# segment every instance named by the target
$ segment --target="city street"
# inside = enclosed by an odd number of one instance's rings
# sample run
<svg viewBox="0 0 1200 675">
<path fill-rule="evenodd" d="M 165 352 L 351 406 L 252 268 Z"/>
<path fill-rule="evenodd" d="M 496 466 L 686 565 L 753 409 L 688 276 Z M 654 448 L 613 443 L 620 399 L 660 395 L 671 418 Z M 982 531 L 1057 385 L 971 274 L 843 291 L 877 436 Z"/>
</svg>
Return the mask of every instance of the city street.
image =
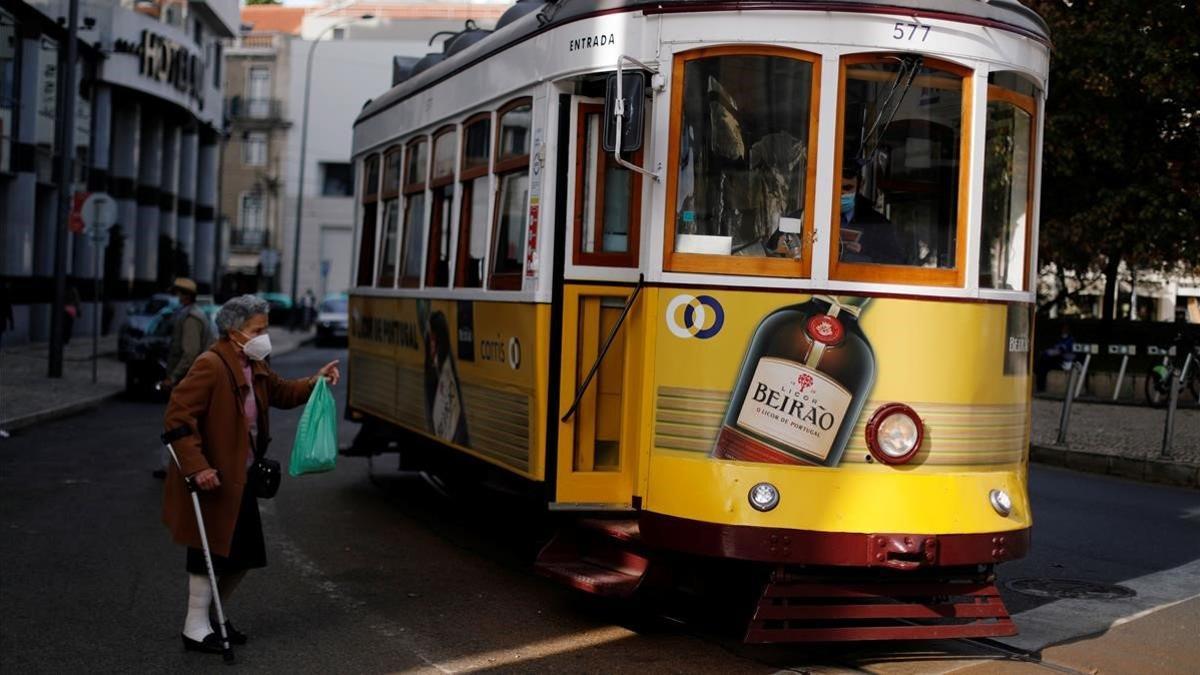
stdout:
<svg viewBox="0 0 1200 675">
<path fill-rule="evenodd" d="M 994 672 L 1003 666 L 1015 672 L 1188 672 L 1200 657 L 1200 492 L 1032 466 L 1031 475 L 1035 523 L 1032 556 L 1002 568 L 1003 592 L 1022 634 L 1000 642 L 945 642 L 936 644 L 746 647 L 734 635 L 672 619 L 669 612 L 598 604 L 535 575 L 530 564 L 541 530 L 533 515 L 489 493 L 476 500 L 449 500 L 420 478 L 396 473 L 391 457 L 375 461 L 375 481 L 365 459 L 340 458 L 336 472 L 285 479 L 278 497 L 262 506 L 270 566 L 250 574 L 227 609 L 234 623 L 252 639 L 237 651 L 239 667 L 257 672 L 526 671 L 585 672 Z M 117 399 L 96 410 L 27 429 L 0 443 L 0 544 L 2 548 L 0 665 L 6 672 L 196 672 L 218 666 L 220 657 L 182 652 L 179 637 L 186 601 L 183 549 L 173 545 L 159 519 L 161 483 L 149 475 L 159 458 L 162 405 Z M 287 376 L 306 376 L 343 350 L 304 348 L 275 360 L 275 368 Z M 300 411 L 273 411 L 274 456 L 286 463 Z M 343 446 L 353 437 L 353 424 L 340 423 Z M 345 387 L 337 387 L 340 411 Z"/>
</svg>

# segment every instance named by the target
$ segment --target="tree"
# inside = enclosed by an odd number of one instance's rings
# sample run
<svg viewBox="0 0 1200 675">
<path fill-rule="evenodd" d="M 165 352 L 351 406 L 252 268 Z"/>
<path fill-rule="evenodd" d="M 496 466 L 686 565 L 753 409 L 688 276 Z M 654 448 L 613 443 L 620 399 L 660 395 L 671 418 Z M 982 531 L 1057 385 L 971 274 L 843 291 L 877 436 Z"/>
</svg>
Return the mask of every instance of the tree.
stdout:
<svg viewBox="0 0 1200 675">
<path fill-rule="evenodd" d="M 255 5 L 276 5 L 280 4 L 279 0 L 246 0 L 244 4 L 248 6 Z"/>
<path fill-rule="evenodd" d="M 1106 278 L 1103 318 L 1114 318 L 1116 279 L 1122 262 L 1133 268 L 1166 269 L 1179 264 L 1200 268 L 1200 8 L 1195 0 L 1136 1 L 1132 0 L 1025 0 L 1049 24 L 1054 47 L 1045 123 L 1040 260 L 1081 274 L 1101 272 Z"/>
</svg>

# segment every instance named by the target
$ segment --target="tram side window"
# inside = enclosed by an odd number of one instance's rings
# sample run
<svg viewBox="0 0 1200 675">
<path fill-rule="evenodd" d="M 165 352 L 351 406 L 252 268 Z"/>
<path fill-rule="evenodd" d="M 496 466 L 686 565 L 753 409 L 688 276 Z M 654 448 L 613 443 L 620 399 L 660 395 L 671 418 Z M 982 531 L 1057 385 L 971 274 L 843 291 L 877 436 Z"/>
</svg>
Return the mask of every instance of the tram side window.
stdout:
<svg viewBox="0 0 1200 675">
<path fill-rule="evenodd" d="M 358 286 L 370 286 L 373 280 L 375 260 L 377 204 L 378 196 L 379 164 L 379 155 L 373 155 L 363 160 L 364 164 L 362 192 L 362 221 L 360 231 L 360 249 L 356 282 Z"/>
<path fill-rule="evenodd" d="M 601 141 L 604 128 L 604 106 L 600 104 L 581 104 L 578 109 L 578 122 L 576 132 L 576 171 L 574 233 L 575 242 L 574 263 L 584 265 L 637 266 L 641 203 L 641 176 L 618 164 L 611 153 L 604 152 Z M 642 162 L 641 150 L 625 158 L 640 166 Z"/>
<path fill-rule="evenodd" d="M 963 148 L 963 89 L 968 70 L 911 55 L 880 56 L 868 55 L 843 58 L 843 116 L 840 122 L 840 184 L 833 221 L 838 242 L 832 273 L 835 278 L 909 281 L 956 284 L 960 267 L 960 189 Z M 860 264 L 906 266 L 943 272 L 883 272 L 856 267 Z"/>
<path fill-rule="evenodd" d="M 464 124 L 464 136 L 460 175 L 462 193 L 459 226 L 457 260 L 455 270 L 455 287 L 480 288 L 483 284 L 484 264 L 487 248 L 488 202 L 490 185 L 489 168 L 491 141 L 491 112 L 468 119 Z"/>
<path fill-rule="evenodd" d="M 979 264 L 979 283 L 982 288 L 1025 290 L 1028 285 L 1028 260 L 1032 221 L 1032 202 L 1034 174 L 1036 101 L 1039 93 L 1031 82 L 1013 72 L 992 72 L 989 77 L 986 129 L 982 232 Z"/>
<path fill-rule="evenodd" d="M 450 284 L 451 226 L 453 211 L 455 161 L 457 153 L 457 128 L 452 126 L 436 132 L 433 142 L 432 169 L 430 180 L 432 205 L 426 264 L 426 278 L 425 283 L 427 287 L 445 287 Z"/>
<path fill-rule="evenodd" d="M 488 288 L 500 290 L 520 290 L 524 259 L 524 251 L 528 218 L 530 135 L 532 116 L 532 101 L 526 98 L 508 104 L 499 111 L 498 118 L 495 170 L 498 182 L 498 190 Z"/>
<path fill-rule="evenodd" d="M 683 84 L 675 142 L 674 243 L 668 250 L 672 270 L 797 275 L 807 275 L 811 225 L 811 195 L 815 180 L 815 163 L 809 160 L 815 151 L 815 116 L 814 55 L 782 49 L 749 47 L 700 50 L 696 56 L 681 56 Z"/>
<path fill-rule="evenodd" d="M 399 229 L 400 184 L 402 153 L 402 147 L 388 149 L 384 156 L 383 185 L 381 189 L 383 204 L 383 235 L 381 239 L 381 248 L 377 286 L 387 288 L 394 287 L 396 272 Z"/>
<path fill-rule="evenodd" d="M 423 236 L 425 232 L 425 194 L 428 158 L 428 141 L 423 137 L 409 143 L 406 150 L 404 195 L 405 199 L 404 212 L 403 243 L 401 253 L 401 262 L 400 285 L 404 287 L 418 287 L 420 282 Z"/>
</svg>

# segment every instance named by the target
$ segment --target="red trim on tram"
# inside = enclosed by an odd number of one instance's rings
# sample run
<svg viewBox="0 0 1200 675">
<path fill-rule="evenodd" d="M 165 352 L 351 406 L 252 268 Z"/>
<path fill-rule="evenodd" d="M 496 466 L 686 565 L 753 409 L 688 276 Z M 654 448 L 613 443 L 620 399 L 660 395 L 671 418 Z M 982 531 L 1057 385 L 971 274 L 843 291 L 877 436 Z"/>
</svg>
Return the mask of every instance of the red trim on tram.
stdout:
<svg viewBox="0 0 1200 675">
<path fill-rule="evenodd" d="M 834 1 L 822 3 L 780 0 L 765 0 L 751 1 L 735 0 L 726 2 L 694 3 L 679 5 L 661 5 L 641 9 L 646 15 L 716 11 L 778 10 L 791 11 L 815 11 L 857 14 L 891 14 L 909 17 L 943 20 L 1005 30 L 1050 45 L 1045 38 L 1029 30 L 1001 21 L 952 12 L 925 10 L 909 7 L 902 7 L 884 3 L 874 4 L 850 4 Z"/>
<path fill-rule="evenodd" d="M 673 550 L 700 555 L 770 563 L 857 567 L 882 567 L 904 570 L 997 563 L 1024 557 L 1029 550 L 1030 529 L 999 532 L 970 534 L 890 533 L 845 533 L 717 524 L 644 511 L 640 515 L 641 538 L 649 547 Z"/>
</svg>

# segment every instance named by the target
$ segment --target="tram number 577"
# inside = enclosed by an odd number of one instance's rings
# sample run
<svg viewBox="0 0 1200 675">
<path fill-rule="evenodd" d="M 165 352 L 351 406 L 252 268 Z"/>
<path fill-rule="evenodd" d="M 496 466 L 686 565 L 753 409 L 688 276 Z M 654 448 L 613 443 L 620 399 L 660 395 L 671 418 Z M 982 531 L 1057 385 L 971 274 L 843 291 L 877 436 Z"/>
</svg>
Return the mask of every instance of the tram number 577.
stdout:
<svg viewBox="0 0 1200 675">
<path fill-rule="evenodd" d="M 894 23 L 892 37 L 896 40 L 925 42 L 931 31 L 931 26 L 922 26 L 918 24 L 901 22 Z"/>
</svg>

